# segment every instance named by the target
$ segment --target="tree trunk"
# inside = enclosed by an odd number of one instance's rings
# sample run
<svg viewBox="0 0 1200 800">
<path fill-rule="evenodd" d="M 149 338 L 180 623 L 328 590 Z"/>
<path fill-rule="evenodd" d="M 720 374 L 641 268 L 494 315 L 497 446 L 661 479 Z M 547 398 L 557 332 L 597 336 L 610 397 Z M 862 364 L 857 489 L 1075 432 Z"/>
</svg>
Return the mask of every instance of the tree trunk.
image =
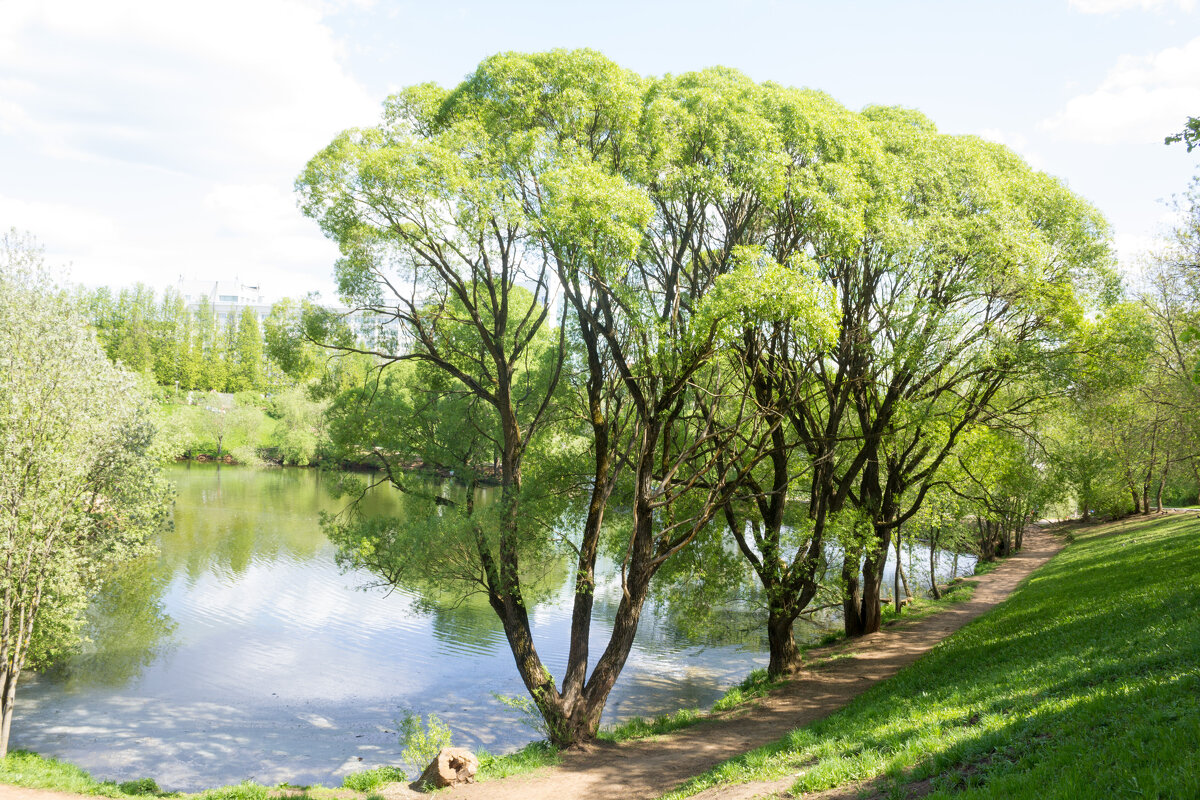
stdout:
<svg viewBox="0 0 1200 800">
<path fill-rule="evenodd" d="M 846 553 L 843 558 L 842 578 L 844 587 L 843 602 L 844 630 L 847 636 L 853 636 L 860 635 L 863 631 L 861 583 L 860 577 L 861 563 L 857 554 L 853 555 Z"/>
<path fill-rule="evenodd" d="M 931 527 L 929 541 L 930 578 L 931 594 L 934 600 L 941 599 L 941 594 L 938 585 L 936 569 L 937 563 L 937 556 L 936 558 L 938 537 L 934 532 L 935 528 Z"/>
<path fill-rule="evenodd" d="M 795 615 L 784 613 L 780 614 L 773 609 L 769 612 L 767 628 L 770 657 L 767 673 L 772 677 L 783 676 L 794 670 L 801 663 L 801 656 L 794 637 L 794 625 Z"/>
<path fill-rule="evenodd" d="M 881 591 L 883 574 L 889 548 L 889 536 L 885 534 L 881 546 L 874 555 L 869 555 L 864 559 L 863 570 L 863 587 L 861 621 L 862 625 L 861 631 L 854 635 L 862 635 L 877 632 L 881 629 L 882 621 L 881 608 L 882 610 Z"/>
<path fill-rule="evenodd" d="M 16 677 L 11 670 L 6 670 L 0 683 L 0 758 L 7 757 L 15 700 Z"/>
<path fill-rule="evenodd" d="M 853 597 L 849 592 L 843 602 L 848 611 L 851 604 L 856 607 L 854 615 L 847 613 L 844 622 L 846 636 L 859 636 L 880 631 L 882 619 L 881 612 L 882 603 L 881 592 L 884 569 L 890 548 L 890 529 L 880 530 L 876 527 L 875 536 L 875 551 L 867 554 L 862 563 L 861 595 L 858 595 L 857 574 L 855 578 L 855 590 Z M 850 602 L 855 597 L 860 597 L 857 603 Z M 844 562 L 843 575 L 847 574 Z"/>
<path fill-rule="evenodd" d="M 894 572 L 893 591 L 894 609 L 897 614 L 900 614 L 902 610 L 902 605 L 900 593 L 901 574 L 899 560 L 899 553 L 897 552 L 897 559 L 896 568 Z M 897 541 L 897 551 L 899 550 L 899 541 Z"/>
<path fill-rule="evenodd" d="M 1133 503 L 1133 514 L 1139 514 L 1141 511 L 1140 499 L 1136 488 L 1131 483 L 1129 487 L 1131 492 Z"/>
</svg>

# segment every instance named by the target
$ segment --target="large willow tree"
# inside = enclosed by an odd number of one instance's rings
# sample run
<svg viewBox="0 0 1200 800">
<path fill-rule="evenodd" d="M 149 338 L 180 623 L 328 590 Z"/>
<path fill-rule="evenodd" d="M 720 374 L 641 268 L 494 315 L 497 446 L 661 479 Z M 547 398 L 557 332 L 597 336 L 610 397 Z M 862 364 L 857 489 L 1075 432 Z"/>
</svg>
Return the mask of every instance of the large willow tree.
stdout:
<svg viewBox="0 0 1200 800">
<path fill-rule="evenodd" d="M 823 270 L 841 298 L 843 336 L 852 343 L 844 355 L 852 384 L 852 420 L 859 446 L 868 454 L 850 498 L 874 530 L 857 553 L 851 548 L 843 575 L 848 586 L 844 619 L 848 634 L 879 630 L 882 569 L 891 537 L 919 508 L 963 433 L 976 423 L 1017 421 L 1039 396 L 1037 376 L 1052 368 L 1057 353 L 1068 346 L 1083 312 L 1083 293 L 1103 290 L 1112 280 L 1106 225 L 1097 211 L 1051 176 L 1034 171 L 1004 147 L 971 137 L 942 136 L 922 115 L 903 109 L 873 108 L 863 112 L 886 154 L 876 199 L 880 207 L 856 252 L 823 260 Z"/>
<path fill-rule="evenodd" d="M 334 528 L 344 557 L 393 583 L 458 581 L 483 592 L 500 620 L 523 680 L 559 746 L 590 739 L 627 656 L 652 582 L 666 564 L 717 526 L 728 530 L 766 588 L 773 672 L 795 666 L 791 624 L 813 597 L 828 527 L 869 533 L 845 542 L 851 631 L 867 631 L 878 625 L 878 579 L 891 532 L 913 512 L 964 425 L 994 412 L 996 391 L 1033 362 L 1077 312 L 1071 281 L 1103 257 L 1100 223 L 1089 207 L 997 146 L 939 135 L 921 115 L 882 108 L 856 115 L 819 94 L 758 84 L 724 67 L 662 78 L 638 77 L 589 50 L 491 57 L 453 91 L 423 84 L 389 98 L 380 125 L 344 132 L 310 162 L 297 182 L 303 208 L 342 249 L 336 272 L 343 295 L 393 323 L 395 347 L 372 350 L 384 387 L 356 394 L 361 411 L 343 407 L 341 430 L 362 429 L 356 443 L 401 488 L 412 490 L 398 466 L 436 452 L 458 476 L 477 476 L 494 459 L 501 497 L 492 509 L 437 495 L 438 522 L 407 535 L 398 522 L 344 515 Z M 573 564 L 576 589 L 565 674 L 551 675 L 535 646 L 529 619 L 530 576 L 564 556 Z M 620 567 L 620 594 L 611 633 L 598 658 L 589 653 L 597 558 L 604 548 Z M 785 527 L 783 511 L 796 495 L 807 498 L 807 523 Z M 438 540 L 443 566 L 430 567 L 426 542 Z M 577 517 L 559 515 L 564 498 L 577 504 Z M 608 512 L 615 501 L 631 512 L 617 521 Z M 865 559 L 865 594 L 859 595 L 859 558 Z M 565 532 L 554 523 L 568 517 L 580 522 Z"/>
<path fill-rule="evenodd" d="M 298 182 L 304 208 L 343 249 L 337 272 L 343 293 L 398 324 L 400 348 L 373 354 L 384 362 L 417 361 L 441 372 L 446 396 L 473 398 L 472 411 L 457 416 L 493 444 L 499 466 L 500 500 L 495 512 L 453 525 L 458 578 L 475 582 L 500 618 L 520 673 L 556 744 L 567 745 L 594 737 L 606 700 L 628 656 L 651 582 L 658 569 L 708 525 L 733 490 L 726 454 L 731 432 L 764 423 L 718 359 L 727 318 L 740 301 L 739 282 L 758 283 L 751 249 L 762 231 L 764 210 L 781 200 L 785 165 L 755 83 L 722 69 L 655 80 L 642 79 L 589 51 L 492 57 L 454 91 L 418 86 L 390 99 L 379 127 L 346 132 L 313 160 Z M 561 678 L 548 672 L 533 642 L 524 575 L 556 553 L 572 559 L 576 587 L 566 671 Z M 608 644 L 593 663 L 589 647 L 597 567 L 614 495 L 632 513 L 608 539 L 621 569 L 621 592 Z M 375 521 L 360 520 L 343 525 L 338 537 L 389 581 L 424 581 L 430 570 L 398 548 L 380 548 L 400 535 Z M 553 488 L 579 497 L 580 527 L 561 536 L 539 511 L 547 482 L 533 489 L 525 479 L 525 456 L 533 450 L 559 468 Z M 779 285 L 788 288 L 797 329 L 821 335 L 811 276 L 798 270 Z M 760 449 L 747 436 L 750 465 Z M 372 451 L 384 463 L 393 453 Z"/>
</svg>

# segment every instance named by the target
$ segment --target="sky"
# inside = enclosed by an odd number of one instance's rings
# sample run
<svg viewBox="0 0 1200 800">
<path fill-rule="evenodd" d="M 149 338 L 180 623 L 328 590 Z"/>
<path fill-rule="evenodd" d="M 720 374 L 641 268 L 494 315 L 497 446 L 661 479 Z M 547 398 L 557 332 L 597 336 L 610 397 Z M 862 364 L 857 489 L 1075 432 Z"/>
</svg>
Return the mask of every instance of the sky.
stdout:
<svg viewBox="0 0 1200 800">
<path fill-rule="evenodd" d="M 1112 225 L 1114 245 L 1126 269 L 1171 225 L 1170 201 L 1200 172 L 1200 154 L 1162 141 L 1200 111 L 1200 16 L 1196 0 L 963 0 L 936 2 L 736 0 L 675 2 L 608 0 L 602 3 L 336 0 L 0 0 L 0 230 L 29 231 L 45 246 L 46 260 L 71 281 L 91 286 L 173 286 L 179 278 L 255 282 L 270 299 L 316 291 L 332 301 L 335 248 L 296 208 L 293 183 L 307 161 L 342 129 L 375 124 L 384 97 L 405 86 L 430 81 L 453 87 L 494 52 L 588 47 L 643 75 L 677 73 L 719 64 L 739 69 L 755 80 L 823 90 L 852 110 L 876 103 L 920 109 L 945 133 L 979 135 L 1008 145 L 1036 168 L 1055 175 L 1100 209 Z"/>
</svg>

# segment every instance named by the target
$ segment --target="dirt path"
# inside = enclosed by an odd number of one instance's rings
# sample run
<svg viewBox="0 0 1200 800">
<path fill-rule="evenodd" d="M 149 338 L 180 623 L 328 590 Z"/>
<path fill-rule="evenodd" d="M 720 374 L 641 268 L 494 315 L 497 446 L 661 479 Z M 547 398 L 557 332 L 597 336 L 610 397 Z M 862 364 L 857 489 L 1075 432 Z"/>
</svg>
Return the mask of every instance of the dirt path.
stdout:
<svg viewBox="0 0 1200 800">
<path fill-rule="evenodd" d="M 957 629 L 1001 603 L 1021 581 L 1061 549 L 1064 541 L 1039 530 L 1025 534 L 1023 551 L 1000 565 L 995 571 L 978 578 L 973 599 L 913 623 L 902 623 L 860 639 L 809 652 L 812 662 L 834 654 L 842 657 L 817 663 L 762 700 L 717 716 L 668 737 L 618 744 L 602 744 L 587 752 L 565 754 L 561 765 L 534 774 L 461 787 L 438 795 L 444 800 L 628 800 L 658 797 L 687 779 L 748 750 L 776 740 L 794 728 L 827 716 L 879 681 L 891 677 Z M 726 787 L 702 797 L 729 800 L 757 797 L 788 788 L 793 778 L 779 784 L 758 784 L 745 787 Z"/>
<path fill-rule="evenodd" d="M 1024 550 L 987 575 L 972 579 L 978 585 L 972 599 L 924 619 L 892 626 L 885 631 L 808 653 L 811 665 L 765 698 L 726 713 L 715 715 L 692 727 L 669 736 L 620 744 L 601 743 L 588 751 L 567 753 L 559 766 L 523 776 L 461 787 L 435 795 L 442 800 L 639 800 L 657 797 L 684 781 L 729 758 L 778 739 L 792 729 L 828 715 L 876 683 L 894 675 L 953 632 L 1002 602 L 1024 578 L 1051 558 L 1063 545 L 1063 541 L 1042 531 L 1028 531 L 1024 538 Z M 746 800 L 786 789 L 794 779 L 721 788 L 699 795 L 706 800 Z M 0 800 L 79 800 L 78 795 L 0 785 Z M 382 793 L 389 798 L 425 797 L 397 784 Z"/>
<path fill-rule="evenodd" d="M 0 784 L 0 800 L 80 800 L 83 795 L 47 790 L 26 788 Z"/>
</svg>

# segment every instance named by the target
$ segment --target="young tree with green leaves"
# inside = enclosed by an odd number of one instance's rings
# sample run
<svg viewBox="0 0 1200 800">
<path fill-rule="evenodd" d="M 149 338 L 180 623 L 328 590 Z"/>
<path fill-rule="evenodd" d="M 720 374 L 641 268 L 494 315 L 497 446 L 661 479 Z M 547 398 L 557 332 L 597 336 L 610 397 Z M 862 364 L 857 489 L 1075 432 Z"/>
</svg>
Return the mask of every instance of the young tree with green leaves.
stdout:
<svg viewBox="0 0 1200 800">
<path fill-rule="evenodd" d="M 0 254 L 0 757 L 7 751 L 18 679 L 27 665 L 34 640 L 38 656 L 51 659 L 76 645 L 88 599 L 114 567 L 145 552 L 163 519 L 169 490 L 159 471 L 149 399 L 137 377 L 110 362 L 74 305 L 54 286 L 35 242 L 12 231 L 4 237 Z"/>
</svg>

